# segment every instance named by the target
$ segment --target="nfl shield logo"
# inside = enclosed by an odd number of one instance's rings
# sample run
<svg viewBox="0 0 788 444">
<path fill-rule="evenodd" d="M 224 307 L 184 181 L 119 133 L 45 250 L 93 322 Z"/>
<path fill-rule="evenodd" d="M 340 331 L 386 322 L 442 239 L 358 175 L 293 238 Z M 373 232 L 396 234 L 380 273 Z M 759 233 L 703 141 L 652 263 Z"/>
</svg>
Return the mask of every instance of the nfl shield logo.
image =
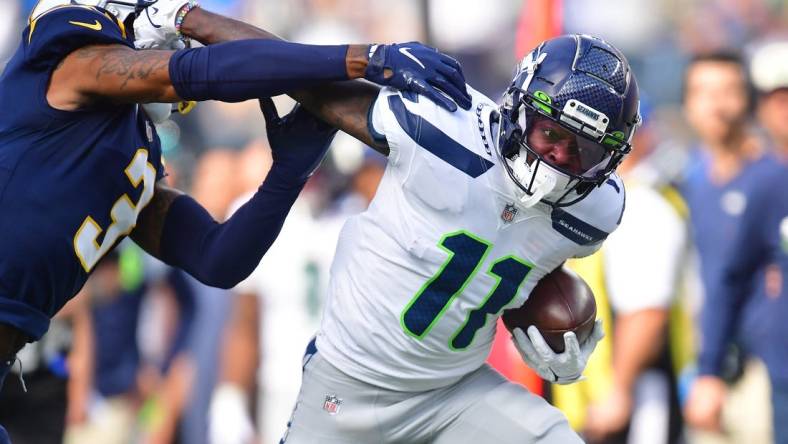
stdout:
<svg viewBox="0 0 788 444">
<path fill-rule="evenodd" d="M 327 394 L 324 399 L 323 409 L 331 415 L 336 415 L 339 411 L 342 400 L 333 394 Z"/>
<path fill-rule="evenodd" d="M 512 222 L 517 212 L 517 208 L 512 204 L 507 204 L 501 214 L 501 217 L 504 222 L 508 223 Z"/>
<path fill-rule="evenodd" d="M 152 143 L 153 139 L 153 131 L 151 126 L 149 122 L 147 121 L 145 121 L 146 133 L 147 138 L 149 143 Z"/>
</svg>

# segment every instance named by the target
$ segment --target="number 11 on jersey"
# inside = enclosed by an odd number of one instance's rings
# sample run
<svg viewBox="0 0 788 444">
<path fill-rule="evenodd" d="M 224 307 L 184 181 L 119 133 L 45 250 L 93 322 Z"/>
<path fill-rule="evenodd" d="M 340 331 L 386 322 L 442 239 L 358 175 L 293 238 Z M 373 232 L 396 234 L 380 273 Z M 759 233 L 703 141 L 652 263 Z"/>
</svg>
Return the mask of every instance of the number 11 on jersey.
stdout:
<svg viewBox="0 0 788 444">
<path fill-rule="evenodd" d="M 466 231 L 459 231 L 445 235 L 437 245 L 450 255 L 438 271 L 416 294 L 404 310 L 401 317 L 401 324 L 406 333 L 418 339 L 423 339 L 437 322 L 457 297 L 461 295 L 484 261 L 492 244 Z M 497 259 L 492 263 L 487 272 L 496 282 L 486 296 L 479 307 L 469 312 L 463 325 L 459 327 L 450 340 L 449 347 L 454 350 L 466 349 L 472 342 L 477 331 L 487 324 L 487 315 L 496 315 L 509 303 L 513 300 L 533 266 L 522 259 L 510 255 Z"/>
</svg>

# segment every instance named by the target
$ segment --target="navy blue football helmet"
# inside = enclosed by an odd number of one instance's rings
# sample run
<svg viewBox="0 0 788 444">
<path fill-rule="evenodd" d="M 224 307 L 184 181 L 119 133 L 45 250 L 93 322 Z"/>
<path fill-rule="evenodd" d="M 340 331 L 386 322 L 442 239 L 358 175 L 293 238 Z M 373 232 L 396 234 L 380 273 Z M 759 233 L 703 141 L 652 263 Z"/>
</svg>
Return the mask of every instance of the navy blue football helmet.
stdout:
<svg viewBox="0 0 788 444">
<path fill-rule="evenodd" d="M 585 35 L 566 35 L 543 42 L 522 60 L 512 83 L 504 95 L 500 111 L 500 122 L 497 147 L 501 162 L 519 190 L 522 205 L 528 207 L 541 200 L 555 207 L 572 205 L 587 196 L 595 186 L 602 185 L 631 149 L 631 140 L 641 121 L 639 110 L 639 94 L 636 79 L 624 55 L 614 47 L 601 39 Z M 568 135 L 572 168 L 558 162 L 542 150 L 537 150 L 529 140 L 530 133 L 539 126 L 547 125 L 546 135 L 552 137 L 554 133 Z"/>
</svg>

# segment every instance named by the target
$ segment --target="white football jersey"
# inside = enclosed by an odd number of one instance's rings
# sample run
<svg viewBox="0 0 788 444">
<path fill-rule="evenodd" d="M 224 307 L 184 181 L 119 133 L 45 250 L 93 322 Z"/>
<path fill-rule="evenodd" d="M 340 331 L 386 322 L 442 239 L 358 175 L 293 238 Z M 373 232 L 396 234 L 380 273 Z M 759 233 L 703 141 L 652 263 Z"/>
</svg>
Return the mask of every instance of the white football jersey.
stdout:
<svg viewBox="0 0 788 444">
<path fill-rule="evenodd" d="M 358 379 L 391 390 L 420 391 L 449 385 L 482 365 L 490 352 L 497 319 L 504 309 L 522 305 L 539 279 L 570 258 L 592 254 L 620 222 L 624 205 L 623 183 L 615 176 L 575 205 L 555 210 L 542 202 L 528 209 L 516 208 L 514 186 L 500 164 L 491 141 L 489 115 L 498 105 L 471 88 L 473 108 L 449 113 L 427 99 L 386 89 L 382 90 L 372 110 L 371 129 L 387 140 L 390 150 L 388 165 L 375 197 L 367 211 L 348 220 L 342 230 L 332 268 L 327 301 L 317 340 L 317 348 L 333 366 Z"/>
</svg>

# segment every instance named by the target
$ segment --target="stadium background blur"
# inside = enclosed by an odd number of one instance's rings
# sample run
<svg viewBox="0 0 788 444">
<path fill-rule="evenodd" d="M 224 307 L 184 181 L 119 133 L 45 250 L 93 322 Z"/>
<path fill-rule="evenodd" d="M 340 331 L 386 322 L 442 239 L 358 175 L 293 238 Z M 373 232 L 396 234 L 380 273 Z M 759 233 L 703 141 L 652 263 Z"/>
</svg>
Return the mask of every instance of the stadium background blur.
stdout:
<svg viewBox="0 0 788 444">
<path fill-rule="evenodd" d="M 254 276 L 233 292 L 207 288 L 145 256 L 129 243 L 107 259 L 39 345 L 27 347 L 21 356 L 29 392 L 23 396 L 18 381 L 9 377 L 0 399 L 0 419 L 16 444 L 60 442 L 65 430 L 67 443 L 208 443 L 252 442 L 273 443 L 283 431 L 300 381 L 300 357 L 307 340 L 319 324 L 322 296 L 338 232 L 344 219 L 364 209 L 375 189 L 386 160 L 341 133 L 322 167 L 311 180 L 288 220 L 283 233 Z M 693 55 L 722 50 L 740 51 L 746 58 L 766 41 L 788 39 L 788 2 L 779 0 L 484 0 L 202 0 L 204 8 L 241 18 L 297 42 L 314 43 L 425 41 L 460 60 L 469 84 L 496 100 L 508 85 L 516 62 L 539 41 L 566 31 L 602 36 L 625 52 L 638 77 L 646 120 L 648 155 L 639 161 L 651 188 L 681 187 L 699 146 L 682 109 L 683 72 Z M 177 116 L 159 128 L 171 184 L 190 192 L 218 219 L 224 219 L 241 198 L 260 184 L 270 161 L 262 117 L 255 102 L 237 104 L 203 103 L 187 116 Z M 669 381 L 681 403 L 687 399 L 697 347 L 697 319 L 703 307 L 703 290 L 691 252 L 681 263 L 680 285 L 675 283 L 670 302 L 685 313 L 669 322 L 682 325 L 673 356 L 676 379 Z M 562 395 L 535 381 L 508 347 L 508 334 L 503 334 L 491 358 L 504 373 L 563 405 L 573 424 L 583 431 L 586 405 L 605 395 Z M 16 46 L 34 0 L 0 0 L 0 67 Z M 748 407 L 753 421 L 741 416 L 739 422 L 770 424 L 768 385 L 758 385 Z M 631 438 L 629 442 L 658 442 L 669 426 L 656 409 L 645 416 L 650 438 Z M 592 373 L 584 383 L 597 392 L 609 389 L 611 377 Z M 681 438 L 693 442 L 726 442 L 696 440 L 690 428 L 679 425 Z M 652 225 L 629 229 L 645 239 L 654 235 Z M 769 441 L 767 435 L 748 434 L 750 444 Z M 598 360 L 610 359 L 610 344 L 597 351 Z M 239 404 L 238 390 L 257 394 Z M 681 218 L 679 231 L 690 229 L 688 218 Z M 290 106 L 289 99 L 280 99 L 280 110 Z M 768 138 L 756 125 L 755 134 Z"/>
</svg>

